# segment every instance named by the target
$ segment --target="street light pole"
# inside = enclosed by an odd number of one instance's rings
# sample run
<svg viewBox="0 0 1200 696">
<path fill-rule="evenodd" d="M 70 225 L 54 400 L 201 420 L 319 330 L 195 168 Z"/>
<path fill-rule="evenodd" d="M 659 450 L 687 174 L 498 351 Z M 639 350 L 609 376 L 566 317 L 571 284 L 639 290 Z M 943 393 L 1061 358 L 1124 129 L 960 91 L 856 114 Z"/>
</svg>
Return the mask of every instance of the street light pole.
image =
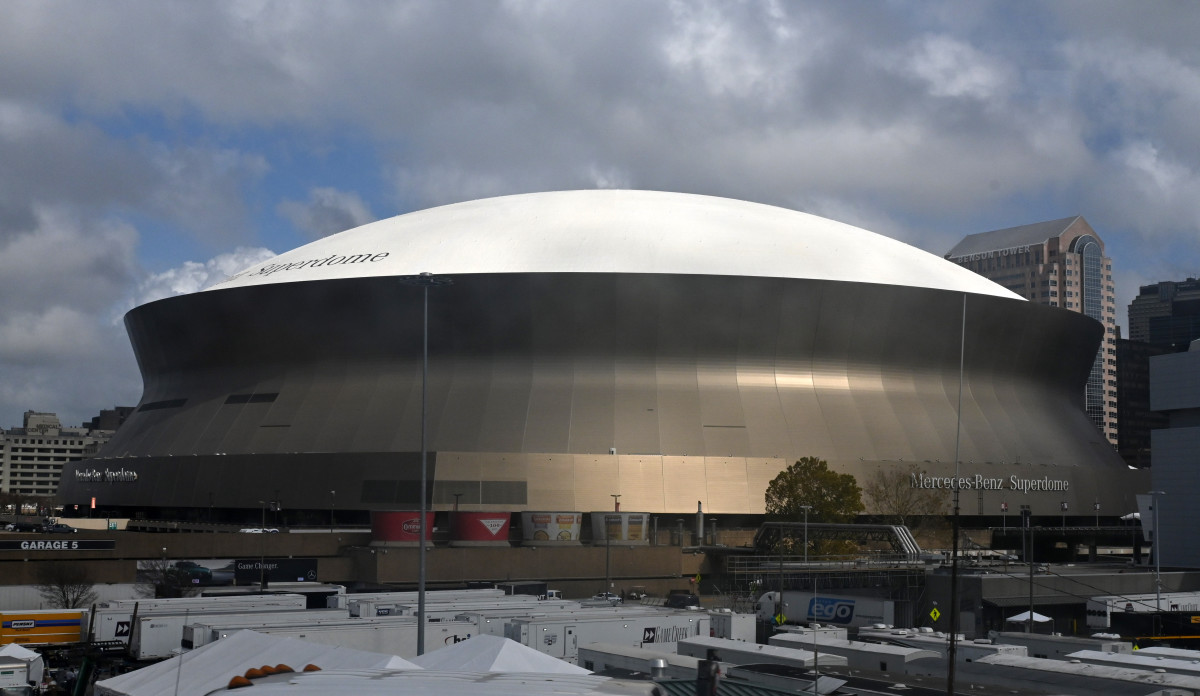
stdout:
<svg viewBox="0 0 1200 696">
<path fill-rule="evenodd" d="M 806 569 L 808 562 L 808 515 L 813 506 L 809 505 L 802 505 L 798 507 L 804 510 L 804 523 L 803 527 L 804 531 L 804 562 Z"/>
<path fill-rule="evenodd" d="M 819 663 L 817 643 L 817 630 L 814 621 L 809 620 L 809 627 L 813 634 L 813 694 L 817 694 L 817 684 L 819 680 Z M 804 512 L 804 555 L 803 553 L 805 571 L 808 572 L 808 515 L 813 505 L 799 505 Z M 816 607 L 817 588 L 816 575 L 814 574 L 812 579 L 813 589 L 813 600 L 810 605 Z M 780 595 L 780 605 L 782 605 L 783 599 L 782 583 L 781 582 Z"/>
<path fill-rule="evenodd" d="M 336 490 L 331 490 L 330 523 L 330 534 L 334 533 L 334 529 L 335 525 L 334 520 L 334 514 L 336 503 Z"/>
<path fill-rule="evenodd" d="M 260 592 L 266 590 L 265 579 L 265 552 L 266 538 L 265 515 L 267 502 L 263 500 L 259 500 L 261 512 L 260 528 L 259 530 L 261 534 L 260 541 L 260 561 L 259 565 L 260 575 Z"/>
<path fill-rule="evenodd" d="M 606 576 L 605 593 L 611 592 L 612 585 L 611 576 L 611 529 L 606 513 L 603 525 L 606 543 Z M 610 494 L 614 499 L 614 513 L 619 512 L 619 499 L 622 494 Z M 620 517 L 616 520 L 620 525 Z"/>
<path fill-rule="evenodd" d="M 962 398 L 964 385 L 965 365 L 965 331 L 967 316 L 967 296 L 964 292 L 962 299 L 960 334 L 960 354 L 956 411 L 956 430 L 954 460 L 954 484 L 952 488 L 952 535 L 948 656 L 946 693 L 951 694 L 955 693 L 957 649 L 957 632 L 959 625 L 958 563 L 960 527 L 961 451 Z"/>
<path fill-rule="evenodd" d="M 1159 496 L 1165 495 L 1165 491 L 1150 491 L 1152 497 L 1153 527 L 1152 531 L 1153 539 L 1153 549 L 1155 565 L 1156 607 L 1156 611 L 1161 611 L 1161 570 L 1160 547 L 1159 510 Z"/>
<path fill-rule="evenodd" d="M 420 460 L 420 481 L 418 575 L 417 648 L 418 656 L 423 655 L 425 646 L 426 565 L 427 509 L 427 413 L 428 371 L 428 319 L 429 315 L 428 300 L 430 287 L 450 285 L 453 281 L 448 278 L 436 276 L 429 272 L 423 272 L 417 276 L 403 276 L 399 279 L 405 284 L 421 287 L 423 292 L 422 353 L 421 431 L 420 436 L 421 453 Z"/>
</svg>

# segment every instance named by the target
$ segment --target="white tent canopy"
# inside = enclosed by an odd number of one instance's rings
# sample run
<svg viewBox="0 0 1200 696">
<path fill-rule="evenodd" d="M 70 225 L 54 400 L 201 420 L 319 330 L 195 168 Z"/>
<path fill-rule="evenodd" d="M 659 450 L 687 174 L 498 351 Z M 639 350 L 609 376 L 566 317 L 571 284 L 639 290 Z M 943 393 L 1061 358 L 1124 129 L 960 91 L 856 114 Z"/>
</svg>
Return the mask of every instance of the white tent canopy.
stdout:
<svg viewBox="0 0 1200 696">
<path fill-rule="evenodd" d="M 506 638 L 492 635 L 478 635 L 469 639 L 415 658 L 411 661 L 424 669 L 472 672 L 509 673 L 590 674 L 589 670 L 571 664 Z"/>
<path fill-rule="evenodd" d="M 172 693 L 189 694 L 203 694 L 225 687 L 234 676 L 243 675 L 249 668 L 285 664 L 298 672 L 311 663 L 323 669 L 421 669 L 400 657 L 334 646 L 317 644 L 291 638 L 283 638 L 245 630 L 195 650 L 135 671 L 96 683 L 95 696 L 159 696 Z"/>
<path fill-rule="evenodd" d="M 1007 622 L 1012 622 L 1023 623 L 1029 621 L 1030 615 L 1030 611 L 1026 611 L 1006 619 Z M 1051 618 L 1034 612 L 1032 616 L 1033 621 L 1039 623 L 1048 622 L 1052 620 Z"/>
<path fill-rule="evenodd" d="M 4 657 L 19 660 L 29 664 L 29 679 L 36 683 L 40 683 L 43 677 L 44 671 L 44 662 L 42 657 L 39 653 L 16 644 L 11 644 L 0 647 L 0 657 Z"/>
</svg>

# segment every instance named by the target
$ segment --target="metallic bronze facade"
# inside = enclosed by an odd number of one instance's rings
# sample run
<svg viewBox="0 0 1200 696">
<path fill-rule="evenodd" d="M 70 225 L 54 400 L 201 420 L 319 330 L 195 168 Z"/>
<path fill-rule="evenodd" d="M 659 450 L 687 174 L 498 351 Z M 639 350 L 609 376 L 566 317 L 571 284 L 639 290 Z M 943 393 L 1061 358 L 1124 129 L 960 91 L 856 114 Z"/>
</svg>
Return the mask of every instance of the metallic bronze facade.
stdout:
<svg viewBox="0 0 1200 696">
<path fill-rule="evenodd" d="M 430 291 L 430 439 L 433 503 L 447 510 L 457 493 L 465 509 L 593 510 L 610 508 L 616 492 L 625 510 L 692 513 L 699 499 L 711 513 L 761 514 L 766 482 L 797 457 L 814 455 L 862 478 L 883 467 L 915 462 L 932 477 L 953 474 L 962 294 L 921 288 L 781 278 L 566 273 L 456 275 L 454 285 Z M 69 503 L 101 502 L 132 507 L 256 507 L 259 499 L 280 497 L 293 508 L 327 509 L 334 488 L 338 508 L 412 507 L 415 503 L 420 429 L 421 292 L 392 278 L 352 278 L 216 290 L 157 301 L 133 310 L 125 318 L 146 386 L 141 403 L 97 459 L 79 464 L 79 471 L 134 470 L 137 481 L 85 480 L 65 470 L 60 494 Z M 1082 411 L 1082 388 L 1101 337 L 1101 324 L 1075 313 L 999 297 L 968 295 L 961 455 L 963 476 L 1069 479 L 1072 510 L 1102 498 L 1113 511 L 1126 504 L 1121 460 Z M 993 511 L 1002 491 L 964 494 L 964 512 Z M 1065 494 L 1010 494 L 1012 506 L 1034 500 L 1051 515 Z"/>
</svg>

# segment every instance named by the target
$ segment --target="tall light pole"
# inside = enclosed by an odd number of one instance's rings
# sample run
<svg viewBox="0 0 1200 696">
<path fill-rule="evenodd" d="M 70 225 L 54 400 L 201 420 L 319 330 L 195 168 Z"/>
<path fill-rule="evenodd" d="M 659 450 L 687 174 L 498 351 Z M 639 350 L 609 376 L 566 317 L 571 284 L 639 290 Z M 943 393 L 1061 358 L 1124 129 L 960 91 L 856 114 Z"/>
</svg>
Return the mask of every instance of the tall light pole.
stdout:
<svg viewBox="0 0 1200 696">
<path fill-rule="evenodd" d="M 1022 505 L 1022 515 L 1028 530 L 1029 541 L 1027 558 L 1029 578 L 1028 585 L 1028 610 L 1026 630 L 1029 634 L 1033 634 L 1034 597 L 1033 590 L 1035 566 L 1034 565 L 1034 528 L 1032 522 L 1032 513 L 1031 506 L 1027 505 Z"/>
<path fill-rule="evenodd" d="M 426 561 L 426 547 L 427 525 L 426 515 L 427 503 L 427 422 L 428 352 L 428 304 L 429 288 L 450 285 L 453 281 L 449 278 L 436 276 L 429 272 L 423 272 L 417 276 L 403 276 L 399 278 L 404 284 L 421 287 L 423 292 L 422 359 L 421 429 L 420 438 L 421 451 L 420 464 L 420 483 L 418 569 L 417 654 L 422 656 L 425 651 Z"/>
<path fill-rule="evenodd" d="M 1153 549 L 1155 565 L 1156 607 L 1156 611 L 1161 611 L 1161 570 L 1160 547 L 1159 508 L 1159 496 L 1165 495 L 1165 491 L 1149 491 L 1152 498 L 1153 526 L 1152 532 L 1153 538 Z"/>
<path fill-rule="evenodd" d="M 809 505 L 802 505 L 798 507 L 804 510 L 804 521 L 803 525 L 804 535 L 804 563 L 807 568 L 808 560 L 808 515 L 813 506 Z M 815 586 L 814 588 L 814 595 L 815 593 Z"/>
<path fill-rule="evenodd" d="M 959 618 L 958 577 L 958 549 L 960 530 L 960 490 L 961 486 L 960 467 L 960 452 L 962 409 L 962 398 L 965 368 L 965 330 L 967 315 L 967 296 L 965 292 L 962 297 L 959 374 L 956 413 L 955 463 L 955 476 L 952 491 L 953 502 L 952 517 L 952 542 L 951 573 L 948 660 L 947 681 L 946 691 L 948 695 L 954 694 L 957 650 L 957 631 Z"/>
<path fill-rule="evenodd" d="M 809 621 L 809 627 L 813 634 L 813 694 L 817 694 L 817 686 L 819 679 L 819 664 L 817 642 L 817 631 L 813 621 Z M 803 524 L 804 536 L 804 566 L 807 573 L 808 555 L 808 515 L 813 505 L 799 505 L 804 512 L 804 520 Z M 816 574 L 813 574 L 813 599 L 810 605 L 815 607 L 817 594 Z M 783 600 L 782 580 L 781 582 L 779 606 L 782 606 Z"/>
<path fill-rule="evenodd" d="M 606 544 L 606 583 L 604 592 L 611 592 L 612 583 L 611 578 L 611 528 L 608 521 L 608 517 L 606 513 L 604 523 L 604 529 Z M 610 494 L 614 499 L 614 513 L 619 513 L 619 499 L 622 494 Z M 620 524 L 619 516 L 616 521 Z"/>
<path fill-rule="evenodd" d="M 267 501 L 259 500 L 261 511 L 260 531 L 261 535 L 260 542 L 260 561 L 259 565 L 260 575 L 260 592 L 266 589 L 265 580 L 265 555 L 266 537 L 265 516 Z"/>
</svg>

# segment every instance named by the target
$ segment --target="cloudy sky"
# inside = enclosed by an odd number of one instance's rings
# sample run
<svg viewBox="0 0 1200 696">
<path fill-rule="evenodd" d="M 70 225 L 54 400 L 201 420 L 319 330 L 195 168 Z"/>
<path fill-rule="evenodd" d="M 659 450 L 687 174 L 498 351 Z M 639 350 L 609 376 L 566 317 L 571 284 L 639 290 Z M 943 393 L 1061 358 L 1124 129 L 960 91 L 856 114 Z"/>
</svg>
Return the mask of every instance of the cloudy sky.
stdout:
<svg viewBox="0 0 1200 696">
<path fill-rule="evenodd" d="M 121 319 L 128 309 L 152 299 L 197 290 L 240 268 L 332 232 L 425 207 L 489 196 L 555 189 L 622 187 L 719 195 L 788 207 L 851 223 L 942 255 L 965 234 L 1082 214 L 1105 240 L 1117 280 L 1120 324 L 1139 284 L 1200 274 L 1200 2 L 1172 2 L 713 1 L 615 0 L 352 2 L 0 1 L 0 377 L 0 428 L 20 425 L 23 410 L 55 411 L 73 425 L 114 404 L 136 405 L 142 388 Z"/>
</svg>

